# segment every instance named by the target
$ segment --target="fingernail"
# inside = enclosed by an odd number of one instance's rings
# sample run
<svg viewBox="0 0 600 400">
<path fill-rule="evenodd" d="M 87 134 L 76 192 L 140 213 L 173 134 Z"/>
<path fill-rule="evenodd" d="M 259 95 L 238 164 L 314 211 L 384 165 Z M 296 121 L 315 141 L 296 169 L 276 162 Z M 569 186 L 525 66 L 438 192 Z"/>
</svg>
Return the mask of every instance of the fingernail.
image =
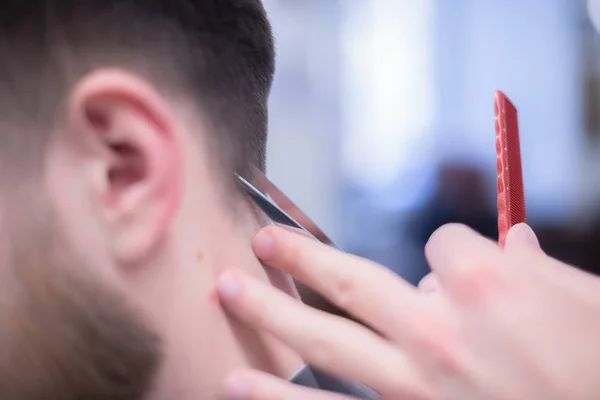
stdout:
<svg viewBox="0 0 600 400">
<path fill-rule="evenodd" d="M 514 243 L 522 243 L 534 247 L 539 248 L 540 246 L 537 237 L 532 229 L 526 223 L 521 223 L 514 226 L 509 230 L 506 241 Z"/>
<path fill-rule="evenodd" d="M 249 394 L 247 385 L 240 379 L 235 377 L 227 378 L 225 389 L 226 395 L 229 400 L 243 400 L 247 399 Z"/>
<path fill-rule="evenodd" d="M 217 284 L 217 289 L 219 293 L 220 297 L 226 300 L 234 300 L 238 296 L 239 292 L 239 287 L 238 283 L 235 279 L 231 274 L 226 273 L 219 278 Z"/>
<path fill-rule="evenodd" d="M 274 251 L 274 240 L 270 233 L 266 232 L 265 230 L 261 230 L 256 236 L 253 243 L 253 248 L 258 258 L 263 259 L 268 259 L 273 255 Z"/>
</svg>

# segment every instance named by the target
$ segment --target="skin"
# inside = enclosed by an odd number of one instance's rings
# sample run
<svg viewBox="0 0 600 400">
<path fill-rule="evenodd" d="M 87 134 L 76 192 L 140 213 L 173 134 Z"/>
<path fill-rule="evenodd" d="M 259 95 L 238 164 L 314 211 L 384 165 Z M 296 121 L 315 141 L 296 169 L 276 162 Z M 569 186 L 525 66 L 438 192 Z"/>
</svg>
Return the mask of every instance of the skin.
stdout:
<svg viewBox="0 0 600 400">
<path fill-rule="evenodd" d="M 184 98 L 161 93 L 149 82 L 131 72 L 115 69 L 98 69 L 78 81 L 68 97 L 63 117 L 43 155 L 40 177 L 12 177 L 16 181 L 7 185 L 0 209 L 2 274 L 0 297 L 0 353 L 10 355 L 0 361 L 0 374 L 5 377 L 0 384 L 1 399 L 78 399 L 179 400 L 216 399 L 224 376 L 238 367 L 252 367 L 286 378 L 303 364 L 298 355 L 269 335 L 248 328 L 225 313 L 216 298 L 214 288 L 218 275 L 232 266 L 238 266 L 255 280 L 295 295 L 290 279 L 280 272 L 267 272 L 251 251 L 251 240 L 260 227 L 250 211 L 242 208 L 234 215 L 222 192 L 223 171 L 217 170 L 205 139 L 212 133 L 198 108 Z"/>
<path fill-rule="evenodd" d="M 463 226 L 449 225 L 439 229 L 427 244 L 426 255 L 434 274 L 418 290 L 379 265 L 337 251 L 288 230 L 267 227 L 254 240 L 254 250 L 262 261 L 303 281 L 364 322 L 370 328 L 316 311 L 288 299 L 239 270 L 228 271 L 219 279 L 220 300 L 233 315 L 259 331 L 269 332 L 296 350 L 309 362 L 335 375 L 362 383 L 380 393 L 383 399 L 557 399 L 594 400 L 600 391 L 600 382 L 596 368 L 600 359 L 600 320 L 600 280 L 544 255 L 533 232 L 527 225 L 516 225 L 510 232 L 504 249 Z M 230 399 L 275 400 L 341 400 L 347 397 L 294 386 L 263 372 L 243 369 L 231 374 L 225 382 L 223 396 Z"/>
<path fill-rule="evenodd" d="M 197 108 L 184 98 L 165 95 L 140 77 L 123 70 L 99 69 L 82 78 L 71 90 L 63 117 L 43 155 L 43 167 L 39 177 L 4 174 L 1 214 L 0 350 L 5 356 L 0 362 L 0 399 L 212 400 L 220 397 L 222 381 L 228 378 L 230 393 L 257 399 L 340 399 L 334 396 L 288 385 L 284 380 L 299 368 L 303 359 L 330 372 L 368 385 L 388 399 L 593 399 L 600 388 L 593 369 L 600 357 L 598 312 L 600 308 L 599 280 L 546 257 L 531 238 L 508 240 L 504 250 L 463 227 L 449 226 L 435 233 L 426 249 L 435 276 L 428 291 L 415 289 L 380 266 L 335 251 L 289 231 L 268 229 L 254 241 L 254 253 L 273 270 L 265 269 L 251 249 L 251 239 L 260 226 L 248 209 L 233 215 L 221 192 L 222 180 L 205 140 L 211 133 Z M 294 275 L 374 329 L 308 309 L 296 300 L 288 274 Z M 215 286 L 219 286 L 221 303 L 215 298 Z"/>
</svg>

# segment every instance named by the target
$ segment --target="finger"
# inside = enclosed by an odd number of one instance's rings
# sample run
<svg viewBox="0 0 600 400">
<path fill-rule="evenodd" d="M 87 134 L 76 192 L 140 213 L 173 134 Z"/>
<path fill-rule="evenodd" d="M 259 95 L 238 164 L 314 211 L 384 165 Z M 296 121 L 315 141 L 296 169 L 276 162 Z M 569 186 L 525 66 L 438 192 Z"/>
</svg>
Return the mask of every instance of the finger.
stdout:
<svg viewBox="0 0 600 400">
<path fill-rule="evenodd" d="M 416 289 L 401 279 L 388 269 L 376 264 L 342 252 L 307 238 L 273 227 L 268 227 L 259 233 L 253 243 L 256 254 L 265 264 L 288 273 L 319 292 L 337 306 L 347 311 L 379 332 L 394 339 L 400 339 L 415 318 L 419 318 L 422 305 Z"/>
<path fill-rule="evenodd" d="M 314 237 L 309 233 L 308 232 L 298 228 L 283 224 L 276 224 L 276 226 L 284 230 L 286 230 L 292 233 L 298 234 L 310 239 L 314 240 Z"/>
<path fill-rule="evenodd" d="M 510 268 L 519 273 L 520 280 L 532 279 L 536 279 L 534 275 L 538 269 L 547 270 L 552 270 L 545 261 L 547 257 L 540 247 L 537 237 L 531 228 L 527 225 L 523 223 L 514 226 L 508 231 L 505 242 L 504 251 L 506 258 L 506 268 Z"/>
<path fill-rule="evenodd" d="M 231 375 L 226 381 L 224 391 L 226 399 L 231 400 L 339 400 L 349 400 L 356 399 L 346 396 L 304 387 L 287 382 L 262 372 L 254 371 L 241 371 Z"/>
<path fill-rule="evenodd" d="M 438 279 L 435 273 L 431 273 L 427 275 L 419 282 L 418 287 L 419 291 L 426 293 L 431 293 L 436 292 L 440 289 L 440 284 Z"/>
<path fill-rule="evenodd" d="M 522 223 L 511 227 L 507 235 L 504 249 L 508 252 L 524 251 L 541 250 L 539 242 L 535 233 L 526 223 Z"/>
<path fill-rule="evenodd" d="M 554 285 L 567 286 L 574 284 L 578 286 L 580 292 L 589 291 L 589 293 L 597 293 L 598 287 L 595 279 L 590 279 L 591 275 L 559 261 L 551 258 L 544 253 L 533 230 L 527 224 L 519 224 L 512 227 L 507 235 L 505 247 L 505 252 L 509 256 L 511 261 L 519 270 L 520 276 L 522 280 L 537 281 L 543 280 Z"/>
<path fill-rule="evenodd" d="M 296 301 L 265 284 L 241 273 L 235 271 L 224 275 L 219 279 L 218 288 L 224 306 L 237 317 L 247 324 L 259 330 L 266 330 L 293 349 L 309 364 L 337 376 L 369 386 L 382 393 L 404 393 L 411 394 L 420 390 L 423 385 L 408 359 L 389 343 L 368 329 L 353 322 L 312 309 Z"/>
<path fill-rule="evenodd" d="M 437 275 L 443 288 L 454 298 L 462 302 L 475 303 L 491 293 L 495 286 L 499 285 L 504 272 L 501 267 L 503 254 L 502 250 L 493 242 L 481 236 L 466 226 L 455 224 L 449 224 L 438 229 L 431 237 L 425 248 L 426 257 L 431 268 Z"/>
</svg>

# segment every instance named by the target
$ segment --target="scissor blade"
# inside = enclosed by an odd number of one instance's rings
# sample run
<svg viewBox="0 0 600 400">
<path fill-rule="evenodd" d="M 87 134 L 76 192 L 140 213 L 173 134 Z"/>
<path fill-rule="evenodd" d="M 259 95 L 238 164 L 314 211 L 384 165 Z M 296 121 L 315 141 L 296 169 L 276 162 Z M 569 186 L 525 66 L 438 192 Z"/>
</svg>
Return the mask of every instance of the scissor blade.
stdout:
<svg viewBox="0 0 600 400">
<path fill-rule="evenodd" d="M 305 232 L 316 239 L 312 234 L 299 223 L 281 209 L 269 198 L 260 190 L 238 174 L 236 174 L 239 183 L 253 200 L 273 222 L 293 227 L 301 230 Z"/>
<path fill-rule="evenodd" d="M 264 192 L 266 195 L 270 196 L 280 209 L 294 220 L 298 222 L 304 229 L 321 242 L 336 248 L 339 248 L 313 221 L 266 177 L 261 171 L 254 167 L 253 170 L 253 179 Z"/>
</svg>

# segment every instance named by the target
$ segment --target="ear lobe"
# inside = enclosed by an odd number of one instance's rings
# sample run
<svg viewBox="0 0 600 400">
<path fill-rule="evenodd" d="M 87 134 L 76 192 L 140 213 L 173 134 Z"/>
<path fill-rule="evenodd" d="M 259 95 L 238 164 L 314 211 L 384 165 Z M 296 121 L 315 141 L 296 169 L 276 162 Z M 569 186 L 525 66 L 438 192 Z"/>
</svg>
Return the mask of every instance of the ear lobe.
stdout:
<svg viewBox="0 0 600 400">
<path fill-rule="evenodd" d="M 117 71 L 98 71 L 83 79 L 73 93 L 70 103 L 71 120 L 82 140 L 93 150 L 94 158 L 101 165 L 102 181 L 94 183 L 108 231 L 107 235 L 111 244 L 115 258 L 122 264 L 137 264 L 151 256 L 164 240 L 171 222 L 176 214 L 181 196 L 183 171 L 181 146 L 172 115 L 166 103 L 150 85 L 133 75 Z"/>
</svg>

